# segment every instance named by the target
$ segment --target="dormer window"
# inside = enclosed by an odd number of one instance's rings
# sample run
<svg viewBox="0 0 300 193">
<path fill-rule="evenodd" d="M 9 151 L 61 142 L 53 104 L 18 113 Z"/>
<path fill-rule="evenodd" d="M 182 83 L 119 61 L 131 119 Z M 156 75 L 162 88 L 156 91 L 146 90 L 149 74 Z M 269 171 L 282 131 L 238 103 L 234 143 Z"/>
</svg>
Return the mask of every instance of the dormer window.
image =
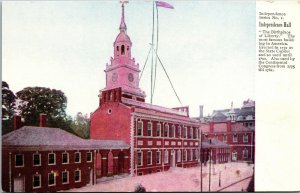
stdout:
<svg viewBox="0 0 300 193">
<path fill-rule="evenodd" d="M 123 44 L 121 47 L 121 55 L 124 55 L 125 53 L 125 46 Z"/>
</svg>

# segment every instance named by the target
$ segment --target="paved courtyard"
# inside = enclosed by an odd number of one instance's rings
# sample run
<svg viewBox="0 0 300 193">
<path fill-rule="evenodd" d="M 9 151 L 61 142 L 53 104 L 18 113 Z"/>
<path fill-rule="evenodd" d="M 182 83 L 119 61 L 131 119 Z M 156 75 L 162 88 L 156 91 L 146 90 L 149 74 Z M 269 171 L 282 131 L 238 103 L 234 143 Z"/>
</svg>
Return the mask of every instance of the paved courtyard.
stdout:
<svg viewBox="0 0 300 193">
<path fill-rule="evenodd" d="M 141 184 L 145 187 L 147 192 L 152 191 L 152 192 L 159 191 L 200 191 L 200 167 L 186 168 L 179 168 L 175 167 L 170 169 L 169 171 L 152 174 L 148 175 L 132 177 L 128 176 L 119 176 L 114 179 L 110 180 L 108 178 L 104 179 L 98 179 L 97 184 L 83 187 L 82 188 L 67 190 L 74 192 L 105 192 L 109 191 L 118 192 L 123 191 L 127 192 L 134 191 L 134 189 L 137 184 Z M 210 191 L 245 191 L 247 188 L 253 174 L 253 164 L 241 163 L 227 163 L 212 166 L 211 183 Z M 209 183 L 208 166 L 203 167 L 203 191 L 209 191 Z"/>
</svg>

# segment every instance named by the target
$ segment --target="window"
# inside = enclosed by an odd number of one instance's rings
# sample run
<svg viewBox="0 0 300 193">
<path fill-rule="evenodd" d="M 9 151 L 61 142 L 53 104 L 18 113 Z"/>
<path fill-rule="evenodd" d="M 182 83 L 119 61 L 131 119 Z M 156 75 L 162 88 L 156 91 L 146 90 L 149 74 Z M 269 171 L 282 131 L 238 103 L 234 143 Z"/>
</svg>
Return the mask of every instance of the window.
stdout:
<svg viewBox="0 0 300 193">
<path fill-rule="evenodd" d="M 152 136 L 152 123 L 150 122 L 148 122 L 147 126 L 147 130 L 148 136 Z"/>
<path fill-rule="evenodd" d="M 125 51 L 125 46 L 123 44 L 121 47 L 121 55 L 124 55 Z"/>
<path fill-rule="evenodd" d="M 224 135 L 223 138 L 223 142 L 227 142 L 227 135 Z"/>
<path fill-rule="evenodd" d="M 174 138 L 175 136 L 175 125 L 172 125 L 171 130 L 171 136 L 169 136 Z"/>
<path fill-rule="evenodd" d="M 23 167 L 24 165 L 24 155 L 22 154 L 16 154 L 15 157 L 15 166 L 18 167 Z"/>
<path fill-rule="evenodd" d="M 183 138 L 187 138 L 187 127 L 184 127 L 184 134 Z"/>
<path fill-rule="evenodd" d="M 161 135 L 161 124 L 159 123 L 157 123 L 156 134 L 157 137 L 160 137 Z"/>
<path fill-rule="evenodd" d="M 38 153 L 34 154 L 33 155 L 33 165 L 36 166 L 40 166 L 41 164 L 41 154 L 36 154 Z"/>
<path fill-rule="evenodd" d="M 92 162 L 92 152 L 87 152 L 86 157 L 87 155 L 87 162 Z"/>
<path fill-rule="evenodd" d="M 181 128 L 182 127 L 178 126 L 178 131 L 177 129 L 178 134 L 178 138 L 181 138 Z"/>
<path fill-rule="evenodd" d="M 143 127 L 143 123 L 144 122 L 140 121 L 138 123 L 137 135 L 140 136 L 142 136 Z"/>
<path fill-rule="evenodd" d="M 119 51 L 119 46 L 117 46 L 117 51 Z"/>
<path fill-rule="evenodd" d="M 233 152 L 232 153 L 232 161 L 236 161 L 237 159 L 237 152 L 235 151 Z"/>
<path fill-rule="evenodd" d="M 74 177 L 74 181 L 76 182 L 80 182 L 81 180 L 81 171 L 79 170 L 75 170 Z"/>
<path fill-rule="evenodd" d="M 248 143 L 248 136 L 249 135 L 245 134 L 243 136 L 243 141 L 244 143 Z"/>
<path fill-rule="evenodd" d="M 181 162 L 181 150 L 177 150 L 177 162 Z"/>
<path fill-rule="evenodd" d="M 69 154 L 67 152 L 63 152 L 65 153 L 62 153 L 62 164 L 68 164 L 69 162 Z"/>
<path fill-rule="evenodd" d="M 168 137 L 169 129 L 169 125 L 167 123 L 165 126 L 164 133 L 164 137 Z"/>
<path fill-rule="evenodd" d="M 190 161 L 194 160 L 193 159 L 193 150 L 191 148 L 190 153 Z"/>
<path fill-rule="evenodd" d="M 142 152 L 138 152 L 137 155 L 137 160 L 138 166 L 142 166 L 143 164 L 142 159 L 143 161 L 143 156 Z"/>
<path fill-rule="evenodd" d="M 41 186 L 41 175 L 40 174 L 36 174 L 34 175 L 33 176 L 33 188 L 40 188 Z"/>
<path fill-rule="evenodd" d="M 183 152 L 183 161 L 187 161 L 187 151 L 186 148 Z"/>
<path fill-rule="evenodd" d="M 190 131 L 190 137 L 192 140 L 193 136 L 193 128 L 191 126 Z"/>
<path fill-rule="evenodd" d="M 196 134 L 195 138 L 198 139 L 199 137 L 199 131 L 196 127 Z"/>
<path fill-rule="evenodd" d="M 237 139 L 237 135 L 235 133 L 233 136 L 233 142 L 237 142 L 238 140 Z"/>
<path fill-rule="evenodd" d="M 148 165 L 152 165 L 152 153 L 153 152 L 149 151 L 147 153 L 147 163 Z"/>
<path fill-rule="evenodd" d="M 48 185 L 51 186 L 55 185 L 56 183 L 55 179 L 55 175 L 52 171 L 51 173 L 48 173 Z"/>
<path fill-rule="evenodd" d="M 161 162 L 161 153 L 162 152 L 158 151 L 156 153 L 156 164 L 160 164 Z"/>
<path fill-rule="evenodd" d="M 164 155 L 164 163 L 168 163 L 169 161 L 168 150 L 165 150 Z"/>
<path fill-rule="evenodd" d="M 197 149 L 195 150 L 194 159 L 199 159 L 199 151 Z"/>
<path fill-rule="evenodd" d="M 76 163 L 80 163 L 81 161 L 81 156 L 80 152 L 75 152 L 75 157 L 74 162 Z"/>
<path fill-rule="evenodd" d="M 249 150 L 245 149 L 243 151 L 243 158 L 248 158 L 248 151 Z"/>
<path fill-rule="evenodd" d="M 69 172 L 67 171 L 63 171 L 62 174 L 62 184 L 68 184 L 69 182 Z"/>
<path fill-rule="evenodd" d="M 48 165 L 55 165 L 56 163 L 55 154 L 53 153 L 49 153 L 48 156 Z"/>
</svg>

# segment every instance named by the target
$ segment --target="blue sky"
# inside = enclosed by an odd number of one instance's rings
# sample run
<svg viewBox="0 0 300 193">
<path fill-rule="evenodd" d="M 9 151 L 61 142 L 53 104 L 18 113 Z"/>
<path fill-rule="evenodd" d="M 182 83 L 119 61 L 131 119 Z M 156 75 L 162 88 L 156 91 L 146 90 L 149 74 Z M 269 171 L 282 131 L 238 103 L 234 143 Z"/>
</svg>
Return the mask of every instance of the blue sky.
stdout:
<svg viewBox="0 0 300 193">
<path fill-rule="evenodd" d="M 28 86 L 43 86 L 62 90 L 66 94 L 68 101 L 67 113 L 73 116 L 78 112 L 89 113 L 94 111 L 98 106 L 98 98 L 99 90 L 105 87 L 105 75 L 103 70 L 113 54 L 113 43 L 119 31 L 121 8 L 119 1 L 4 1 L 2 7 L 2 79 L 8 82 L 12 90 L 16 92 Z M 166 1 L 174 6 L 175 10 L 159 8 L 159 45 L 158 54 L 168 72 L 183 105 L 189 105 L 191 116 L 198 116 L 198 105 L 204 105 L 204 114 L 212 113 L 212 109 L 229 108 L 232 100 L 235 108 L 241 106 L 243 101 L 249 98 L 254 100 L 255 92 L 254 88 L 255 50 L 255 1 L 181 1 Z M 152 1 L 131 1 L 125 6 L 125 19 L 127 26 L 127 32 L 133 42 L 132 55 L 142 68 L 145 62 L 151 40 L 152 24 Z M 161 67 L 158 67 L 157 84 L 154 99 L 154 104 L 170 107 L 180 106 Z M 139 87 L 145 91 L 148 97 L 146 101 L 150 102 L 150 63 L 148 63 Z"/>
</svg>

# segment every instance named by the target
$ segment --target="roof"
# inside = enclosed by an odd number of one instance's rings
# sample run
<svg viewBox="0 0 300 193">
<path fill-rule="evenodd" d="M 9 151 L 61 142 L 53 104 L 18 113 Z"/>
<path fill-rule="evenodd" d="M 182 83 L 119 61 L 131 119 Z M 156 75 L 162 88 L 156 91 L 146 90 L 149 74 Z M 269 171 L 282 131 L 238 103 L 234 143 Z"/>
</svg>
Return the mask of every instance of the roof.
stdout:
<svg viewBox="0 0 300 193">
<path fill-rule="evenodd" d="M 33 149 L 51 150 L 56 149 L 54 150 L 77 149 L 128 149 L 129 145 L 124 142 L 120 140 L 104 140 L 84 139 L 67 132 L 59 128 L 41 127 L 29 126 L 25 126 L 17 130 L 11 132 L 2 136 L 2 145 L 7 148 L 14 147 L 18 147 L 18 149 L 30 150 Z"/>
<path fill-rule="evenodd" d="M 229 148 L 229 145 L 217 139 L 213 138 L 205 138 L 204 140 L 203 138 L 202 147 L 205 148 Z M 210 142 L 211 139 L 211 144 Z"/>
<path fill-rule="evenodd" d="M 142 108 L 152 110 L 161 112 L 166 113 L 168 113 L 181 116 L 186 116 L 187 118 L 187 112 L 182 111 L 174 109 L 164 107 L 160 106 L 154 105 L 147 103 L 134 100 L 125 98 L 123 96 L 122 101 L 123 103 L 128 105 Z M 190 117 L 189 119 L 191 119 Z"/>
<path fill-rule="evenodd" d="M 115 43 L 122 42 L 128 42 L 131 46 L 132 43 L 129 36 L 124 32 L 120 32 L 116 38 Z"/>
</svg>

